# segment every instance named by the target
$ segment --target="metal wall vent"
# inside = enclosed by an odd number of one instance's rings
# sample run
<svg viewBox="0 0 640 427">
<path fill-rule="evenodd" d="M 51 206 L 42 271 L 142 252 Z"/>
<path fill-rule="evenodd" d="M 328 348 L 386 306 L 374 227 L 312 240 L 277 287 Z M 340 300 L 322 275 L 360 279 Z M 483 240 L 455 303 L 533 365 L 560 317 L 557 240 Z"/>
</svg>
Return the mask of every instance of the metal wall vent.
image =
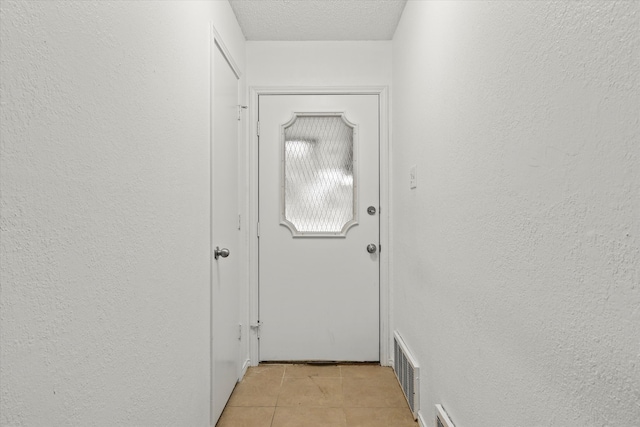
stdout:
<svg viewBox="0 0 640 427">
<path fill-rule="evenodd" d="M 436 404 L 436 426 L 439 427 L 455 427 L 453 423 L 444 409 L 441 404 Z"/>
<path fill-rule="evenodd" d="M 394 370 L 415 419 L 418 419 L 419 403 L 419 366 L 409 351 L 404 341 L 396 330 L 394 333 Z"/>
</svg>

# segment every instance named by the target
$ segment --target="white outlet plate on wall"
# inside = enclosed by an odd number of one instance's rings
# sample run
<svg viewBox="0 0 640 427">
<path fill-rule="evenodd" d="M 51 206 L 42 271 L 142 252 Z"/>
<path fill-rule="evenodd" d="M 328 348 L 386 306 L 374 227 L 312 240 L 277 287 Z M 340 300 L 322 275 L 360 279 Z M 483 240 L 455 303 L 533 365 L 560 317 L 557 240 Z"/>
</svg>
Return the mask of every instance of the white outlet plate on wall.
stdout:
<svg viewBox="0 0 640 427">
<path fill-rule="evenodd" d="M 417 186 L 417 166 L 413 164 L 410 168 L 409 174 L 410 180 L 410 188 L 414 190 Z"/>
</svg>

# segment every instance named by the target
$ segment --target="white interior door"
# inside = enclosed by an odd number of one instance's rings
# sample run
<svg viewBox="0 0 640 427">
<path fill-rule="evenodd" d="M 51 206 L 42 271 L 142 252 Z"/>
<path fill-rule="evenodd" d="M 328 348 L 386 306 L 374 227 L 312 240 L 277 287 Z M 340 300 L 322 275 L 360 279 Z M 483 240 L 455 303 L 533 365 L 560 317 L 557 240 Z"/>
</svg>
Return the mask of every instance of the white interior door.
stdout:
<svg viewBox="0 0 640 427">
<path fill-rule="evenodd" d="M 238 379 L 238 368 L 240 348 L 239 335 L 239 295 L 237 279 L 238 235 L 238 122 L 237 118 L 238 92 L 238 79 L 216 44 L 213 54 L 213 78 L 212 121 L 213 131 L 212 154 L 212 243 L 214 252 L 217 246 L 222 252 L 218 258 L 212 257 L 212 326 L 212 425 L 216 423 Z"/>
<path fill-rule="evenodd" d="M 259 311 L 260 327 L 259 356 L 262 361 L 304 360 L 331 361 L 379 361 L 379 112 L 377 95 L 259 95 Z"/>
</svg>

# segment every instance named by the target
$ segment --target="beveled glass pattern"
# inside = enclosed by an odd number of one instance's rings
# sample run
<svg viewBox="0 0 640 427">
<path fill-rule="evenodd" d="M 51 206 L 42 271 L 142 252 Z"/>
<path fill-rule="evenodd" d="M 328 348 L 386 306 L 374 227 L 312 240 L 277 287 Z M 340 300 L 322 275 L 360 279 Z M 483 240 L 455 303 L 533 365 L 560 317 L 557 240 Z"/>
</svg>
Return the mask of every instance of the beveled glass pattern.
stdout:
<svg viewBox="0 0 640 427">
<path fill-rule="evenodd" d="M 310 116 L 297 116 L 292 124 L 284 128 L 284 192 L 283 215 L 285 222 L 289 222 L 295 227 L 294 234 L 302 235 L 306 233 L 331 235 L 342 234 L 345 225 L 354 220 L 354 129 L 345 122 L 341 115 Z"/>
</svg>

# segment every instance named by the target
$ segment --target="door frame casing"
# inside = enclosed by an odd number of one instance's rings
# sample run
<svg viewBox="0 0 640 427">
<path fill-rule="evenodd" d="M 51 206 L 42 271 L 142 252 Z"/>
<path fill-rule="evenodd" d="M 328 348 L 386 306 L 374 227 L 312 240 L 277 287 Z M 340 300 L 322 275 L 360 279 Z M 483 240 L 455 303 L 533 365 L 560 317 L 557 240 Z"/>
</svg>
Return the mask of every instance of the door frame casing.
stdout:
<svg viewBox="0 0 640 427">
<path fill-rule="evenodd" d="M 258 116 L 259 96 L 264 95 L 377 95 L 379 116 L 379 148 L 380 222 L 380 281 L 379 304 L 379 355 L 381 366 L 392 366 L 391 336 L 389 268 L 390 254 L 390 197 L 389 188 L 390 166 L 388 86 L 342 87 L 286 87 L 256 86 L 249 88 L 249 143 L 247 165 L 249 189 L 249 266 L 250 270 L 249 281 L 249 305 L 250 325 L 249 344 L 251 364 L 255 367 L 259 362 L 258 322 L 259 306 L 259 248 L 257 232 L 259 214 L 258 137 Z"/>
</svg>

